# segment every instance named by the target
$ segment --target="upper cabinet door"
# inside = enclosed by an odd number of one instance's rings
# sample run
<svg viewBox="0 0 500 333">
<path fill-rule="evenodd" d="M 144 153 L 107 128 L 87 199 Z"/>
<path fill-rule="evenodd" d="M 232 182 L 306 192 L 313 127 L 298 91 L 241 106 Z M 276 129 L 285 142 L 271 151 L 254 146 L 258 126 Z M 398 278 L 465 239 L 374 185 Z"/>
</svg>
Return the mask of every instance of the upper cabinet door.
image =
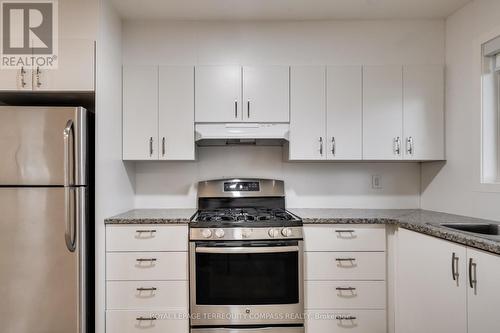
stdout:
<svg viewBox="0 0 500 333">
<path fill-rule="evenodd" d="M 242 121 L 241 85 L 241 66 L 197 66 L 195 76 L 195 122 L 238 122 Z"/>
<path fill-rule="evenodd" d="M 182 66 L 159 66 L 159 160 L 195 160 L 194 126 L 194 67 Z"/>
<path fill-rule="evenodd" d="M 28 90 L 32 90 L 32 73 L 31 69 L 20 68 L 22 69 L 0 69 L 0 91 L 7 91 Z"/>
<path fill-rule="evenodd" d="M 363 159 L 370 160 L 394 160 L 401 159 L 403 150 L 402 125 L 402 66 L 366 66 L 363 71 Z"/>
<path fill-rule="evenodd" d="M 158 151 L 158 66 L 124 66 L 123 71 L 123 160 L 155 160 L 159 158 Z"/>
<path fill-rule="evenodd" d="M 444 68 L 440 65 L 417 65 L 413 66 L 406 66 L 403 71 L 404 103 L 403 107 L 404 113 L 404 158 L 410 160 L 440 160 L 444 159 Z"/>
<path fill-rule="evenodd" d="M 243 67 L 243 102 L 244 106 L 243 119 L 247 122 L 289 122 L 289 66 L 258 66 L 256 67 Z"/>
<path fill-rule="evenodd" d="M 326 150 L 325 133 L 326 126 L 325 122 L 326 118 L 325 73 L 325 67 L 321 66 L 299 66 L 291 68 L 290 86 L 291 96 L 291 102 L 289 160 L 324 160 L 327 154 Z"/>
<path fill-rule="evenodd" d="M 331 66 L 327 68 L 327 144 L 327 155 L 329 160 L 360 160 L 362 157 L 362 66 Z"/>
<path fill-rule="evenodd" d="M 85 39 L 59 39 L 59 45 L 58 64 L 56 69 L 33 68 L 33 89 L 45 91 L 94 91 L 95 56 L 94 49 L 94 41 Z"/>
<path fill-rule="evenodd" d="M 498 309 L 500 309 L 500 289 L 498 285 L 500 278 L 500 256 L 474 249 L 467 248 L 468 265 L 469 269 L 467 274 L 468 278 L 467 288 L 468 292 L 468 332 L 473 333 L 489 333 L 498 331 L 500 320 L 498 316 Z"/>
</svg>

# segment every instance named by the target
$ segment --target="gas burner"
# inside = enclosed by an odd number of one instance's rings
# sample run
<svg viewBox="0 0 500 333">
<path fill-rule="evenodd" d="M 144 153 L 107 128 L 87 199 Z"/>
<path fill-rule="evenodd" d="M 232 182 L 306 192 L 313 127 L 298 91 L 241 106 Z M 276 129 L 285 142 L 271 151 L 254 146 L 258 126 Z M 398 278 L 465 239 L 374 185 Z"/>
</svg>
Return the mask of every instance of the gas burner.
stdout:
<svg viewBox="0 0 500 333">
<path fill-rule="evenodd" d="M 246 222 L 256 222 L 254 223 L 270 221 L 290 221 L 296 219 L 295 217 L 283 209 L 273 208 L 275 209 L 265 208 L 222 208 L 218 209 L 214 209 L 200 210 L 193 221 L 196 222 L 229 222 L 233 223 Z"/>
</svg>

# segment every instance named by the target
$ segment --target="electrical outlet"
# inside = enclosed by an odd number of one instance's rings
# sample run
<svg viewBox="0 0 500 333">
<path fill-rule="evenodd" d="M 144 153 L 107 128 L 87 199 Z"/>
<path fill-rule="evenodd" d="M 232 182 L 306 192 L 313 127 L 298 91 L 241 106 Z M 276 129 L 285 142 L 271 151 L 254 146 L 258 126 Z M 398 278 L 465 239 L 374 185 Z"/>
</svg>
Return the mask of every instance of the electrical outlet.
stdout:
<svg viewBox="0 0 500 333">
<path fill-rule="evenodd" d="M 382 189 L 382 177 L 379 175 L 372 175 L 372 188 L 375 189 Z"/>
</svg>

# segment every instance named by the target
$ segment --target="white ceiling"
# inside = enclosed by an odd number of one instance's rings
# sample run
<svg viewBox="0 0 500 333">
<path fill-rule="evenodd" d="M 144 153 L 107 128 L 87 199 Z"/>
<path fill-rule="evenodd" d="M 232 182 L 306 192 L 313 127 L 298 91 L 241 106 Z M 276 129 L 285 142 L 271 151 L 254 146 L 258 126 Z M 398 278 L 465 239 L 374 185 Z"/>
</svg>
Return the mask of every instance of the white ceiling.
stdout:
<svg viewBox="0 0 500 333">
<path fill-rule="evenodd" d="M 472 0 L 112 0 L 120 14 L 127 19 L 157 19 L 180 20 L 314 20 L 343 19 L 406 19 L 445 18 Z"/>
</svg>

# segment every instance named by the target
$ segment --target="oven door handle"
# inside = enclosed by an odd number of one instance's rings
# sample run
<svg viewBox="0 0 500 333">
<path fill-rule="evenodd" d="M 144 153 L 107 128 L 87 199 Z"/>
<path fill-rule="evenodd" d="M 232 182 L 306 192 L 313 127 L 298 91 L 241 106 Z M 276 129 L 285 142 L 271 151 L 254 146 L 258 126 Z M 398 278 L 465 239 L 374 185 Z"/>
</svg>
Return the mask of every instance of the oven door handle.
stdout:
<svg viewBox="0 0 500 333">
<path fill-rule="evenodd" d="M 277 246 L 275 247 L 271 246 L 269 247 L 196 247 L 195 253 L 204 253 L 227 254 L 238 254 L 261 253 L 276 253 L 299 252 L 299 246 Z"/>
</svg>

